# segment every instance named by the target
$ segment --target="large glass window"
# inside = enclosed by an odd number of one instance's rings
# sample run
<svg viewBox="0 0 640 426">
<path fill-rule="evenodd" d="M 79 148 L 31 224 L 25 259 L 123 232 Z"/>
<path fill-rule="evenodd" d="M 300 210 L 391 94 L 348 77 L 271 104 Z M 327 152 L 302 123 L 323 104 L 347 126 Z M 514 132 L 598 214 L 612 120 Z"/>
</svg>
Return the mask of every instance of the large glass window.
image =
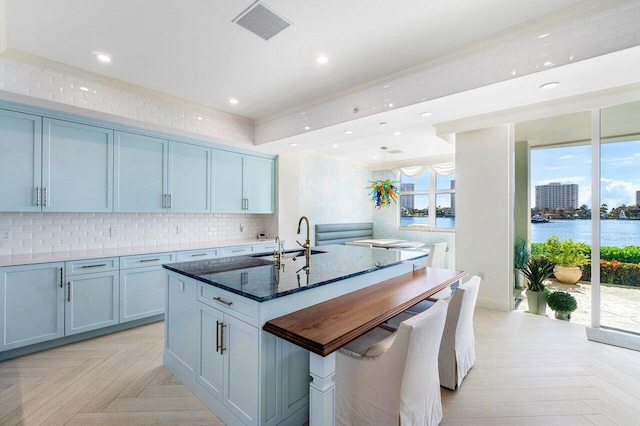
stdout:
<svg viewBox="0 0 640 426">
<path fill-rule="evenodd" d="M 455 229 L 455 174 L 442 175 L 428 169 L 421 176 L 415 177 L 407 176 L 401 173 L 400 178 L 401 201 L 399 205 L 400 213 L 400 227 L 415 229 Z"/>
</svg>

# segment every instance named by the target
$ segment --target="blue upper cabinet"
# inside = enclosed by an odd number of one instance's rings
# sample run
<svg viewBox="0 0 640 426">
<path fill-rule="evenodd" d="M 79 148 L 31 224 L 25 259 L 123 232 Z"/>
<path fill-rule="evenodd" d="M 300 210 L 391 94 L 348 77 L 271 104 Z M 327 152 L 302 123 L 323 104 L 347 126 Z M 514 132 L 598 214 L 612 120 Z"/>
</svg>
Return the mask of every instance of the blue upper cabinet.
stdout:
<svg viewBox="0 0 640 426">
<path fill-rule="evenodd" d="M 43 121 L 42 186 L 41 202 L 43 211 L 68 212 L 111 212 L 113 207 L 113 130 L 70 122 L 45 118 Z"/>
<path fill-rule="evenodd" d="M 168 191 L 168 140 L 117 131 L 115 135 L 115 206 L 114 211 L 121 212 L 166 212 L 170 203 Z"/>
<path fill-rule="evenodd" d="M 0 109 L 0 211 L 41 211 L 41 203 L 42 139 L 41 135 L 42 117 L 8 111 Z"/>
<path fill-rule="evenodd" d="M 274 213 L 274 160 L 231 152 L 214 150 L 213 165 L 213 211 L 224 213 Z"/>
<path fill-rule="evenodd" d="M 212 150 L 206 147 L 176 142 L 169 143 L 168 194 L 168 210 L 172 212 L 184 212 L 205 213 L 211 211 L 211 186 Z"/>
<path fill-rule="evenodd" d="M 246 202 L 246 211 L 250 213 L 274 213 L 274 160 L 264 158 L 249 156 L 245 156 L 245 168 L 244 191 Z"/>
<path fill-rule="evenodd" d="M 211 211 L 221 213 L 240 213 L 245 212 L 245 201 L 243 193 L 244 165 L 244 155 L 232 152 L 214 150 L 213 157 L 213 179 L 212 183 L 213 187 L 213 207 Z"/>
</svg>

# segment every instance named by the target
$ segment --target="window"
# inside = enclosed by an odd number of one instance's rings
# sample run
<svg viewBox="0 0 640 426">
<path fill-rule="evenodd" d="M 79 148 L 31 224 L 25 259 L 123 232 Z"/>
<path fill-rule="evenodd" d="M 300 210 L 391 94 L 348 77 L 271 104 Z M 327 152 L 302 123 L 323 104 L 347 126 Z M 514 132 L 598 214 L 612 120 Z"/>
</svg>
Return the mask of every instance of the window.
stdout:
<svg viewBox="0 0 640 426">
<path fill-rule="evenodd" d="M 400 227 L 415 229 L 455 229 L 455 174 L 438 174 L 433 168 L 427 168 L 421 176 L 408 176 L 401 172 L 400 177 Z"/>
</svg>

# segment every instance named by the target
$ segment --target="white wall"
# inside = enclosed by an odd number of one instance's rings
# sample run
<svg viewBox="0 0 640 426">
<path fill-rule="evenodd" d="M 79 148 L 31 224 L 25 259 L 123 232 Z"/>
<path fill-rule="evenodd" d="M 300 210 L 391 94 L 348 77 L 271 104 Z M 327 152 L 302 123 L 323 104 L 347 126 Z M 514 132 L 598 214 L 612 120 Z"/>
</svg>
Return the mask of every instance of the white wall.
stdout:
<svg viewBox="0 0 640 426">
<path fill-rule="evenodd" d="M 509 311 L 512 294 L 513 270 L 513 219 L 514 181 L 513 172 L 514 156 L 513 125 L 506 125 L 456 134 L 456 266 L 470 275 L 482 275 L 482 280 L 477 305 L 498 310 Z"/>
<path fill-rule="evenodd" d="M 279 156 L 279 197 L 278 208 L 279 214 L 278 225 L 280 238 L 285 239 L 287 249 L 297 248 L 296 239 L 303 242 L 305 235 L 296 235 L 298 221 L 301 216 L 307 216 L 311 225 L 310 231 L 312 244 L 314 244 L 314 236 L 315 224 L 365 222 L 370 222 L 372 218 L 371 204 L 368 198 L 366 187 L 371 177 L 366 165 L 349 161 L 312 151 L 306 151 Z M 301 233 L 305 234 L 304 225 Z"/>
</svg>

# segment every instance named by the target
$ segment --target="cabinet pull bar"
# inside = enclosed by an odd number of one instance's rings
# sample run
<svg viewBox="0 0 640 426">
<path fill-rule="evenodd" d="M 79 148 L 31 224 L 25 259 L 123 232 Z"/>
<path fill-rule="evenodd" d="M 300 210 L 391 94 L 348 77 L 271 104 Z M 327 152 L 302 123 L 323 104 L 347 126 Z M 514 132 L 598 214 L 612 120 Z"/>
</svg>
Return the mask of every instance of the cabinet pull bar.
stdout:
<svg viewBox="0 0 640 426">
<path fill-rule="evenodd" d="M 44 187 L 42 188 L 43 192 L 43 207 L 46 207 L 48 203 L 48 194 L 47 187 Z"/>
<path fill-rule="evenodd" d="M 172 209 L 172 194 L 168 194 L 168 198 L 169 202 L 168 207 L 170 209 Z"/>
<path fill-rule="evenodd" d="M 63 288 L 63 268 L 60 268 L 60 288 Z"/>
<path fill-rule="evenodd" d="M 71 281 L 68 282 L 67 295 L 67 301 L 70 302 L 71 300 Z"/>
<path fill-rule="evenodd" d="M 227 306 L 231 306 L 233 303 L 234 302 L 226 301 L 220 297 L 215 297 L 212 299 Z"/>
<path fill-rule="evenodd" d="M 167 201 L 166 203 L 167 195 L 165 194 L 163 194 L 163 197 L 162 208 L 166 208 L 167 206 Z"/>
<path fill-rule="evenodd" d="M 244 249 L 236 249 L 234 250 L 231 251 L 235 253 L 237 252 L 241 252 L 246 250 Z"/>
<path fill-rule="evenodd" d="M 249 200 L 250 199 L 246 198 L 246 210 L 249 210 Z"/>
<path fill-rule="evenodd" d="M 219 352 L 221 347 L 220 342 L 220 323 L 217 319 L 216 322 L 216 352 Z"/>
<path fill-rule="evenodd" d="M 205 256 L 208 254 L 206 253 L 196 253 L 198 254 L 193 254 L 191 255 L 192 257 Z"/>
<path fill-rule="evenodd" d="M 87 265 L 80 266 L 82 267 L 80 268 L 87 268 L 102 267 L 107 266 L 106 262 L 101 264 Z"/>
<path fill-rule="evenodd" d="M 36 201 L 36 206 L 39 207 L 40 205 L 40 187 L 35 187 Z"/>
<path fill-rule="evenodd" d="M 149 262 L 158 261 L 161 259 L 159 258 L 155 258 L 151 259 L 143 259 L 138 262 Z"/>
<path fill-rule="evenodd" d="M 226 326 L 227 325 L 221 322 L 220 324 L 221 328 L 220 339 L 220 354 L 222 355 L 223 353 L 227 348 L 224 347 L 224 330 Z"/>
</svg>

